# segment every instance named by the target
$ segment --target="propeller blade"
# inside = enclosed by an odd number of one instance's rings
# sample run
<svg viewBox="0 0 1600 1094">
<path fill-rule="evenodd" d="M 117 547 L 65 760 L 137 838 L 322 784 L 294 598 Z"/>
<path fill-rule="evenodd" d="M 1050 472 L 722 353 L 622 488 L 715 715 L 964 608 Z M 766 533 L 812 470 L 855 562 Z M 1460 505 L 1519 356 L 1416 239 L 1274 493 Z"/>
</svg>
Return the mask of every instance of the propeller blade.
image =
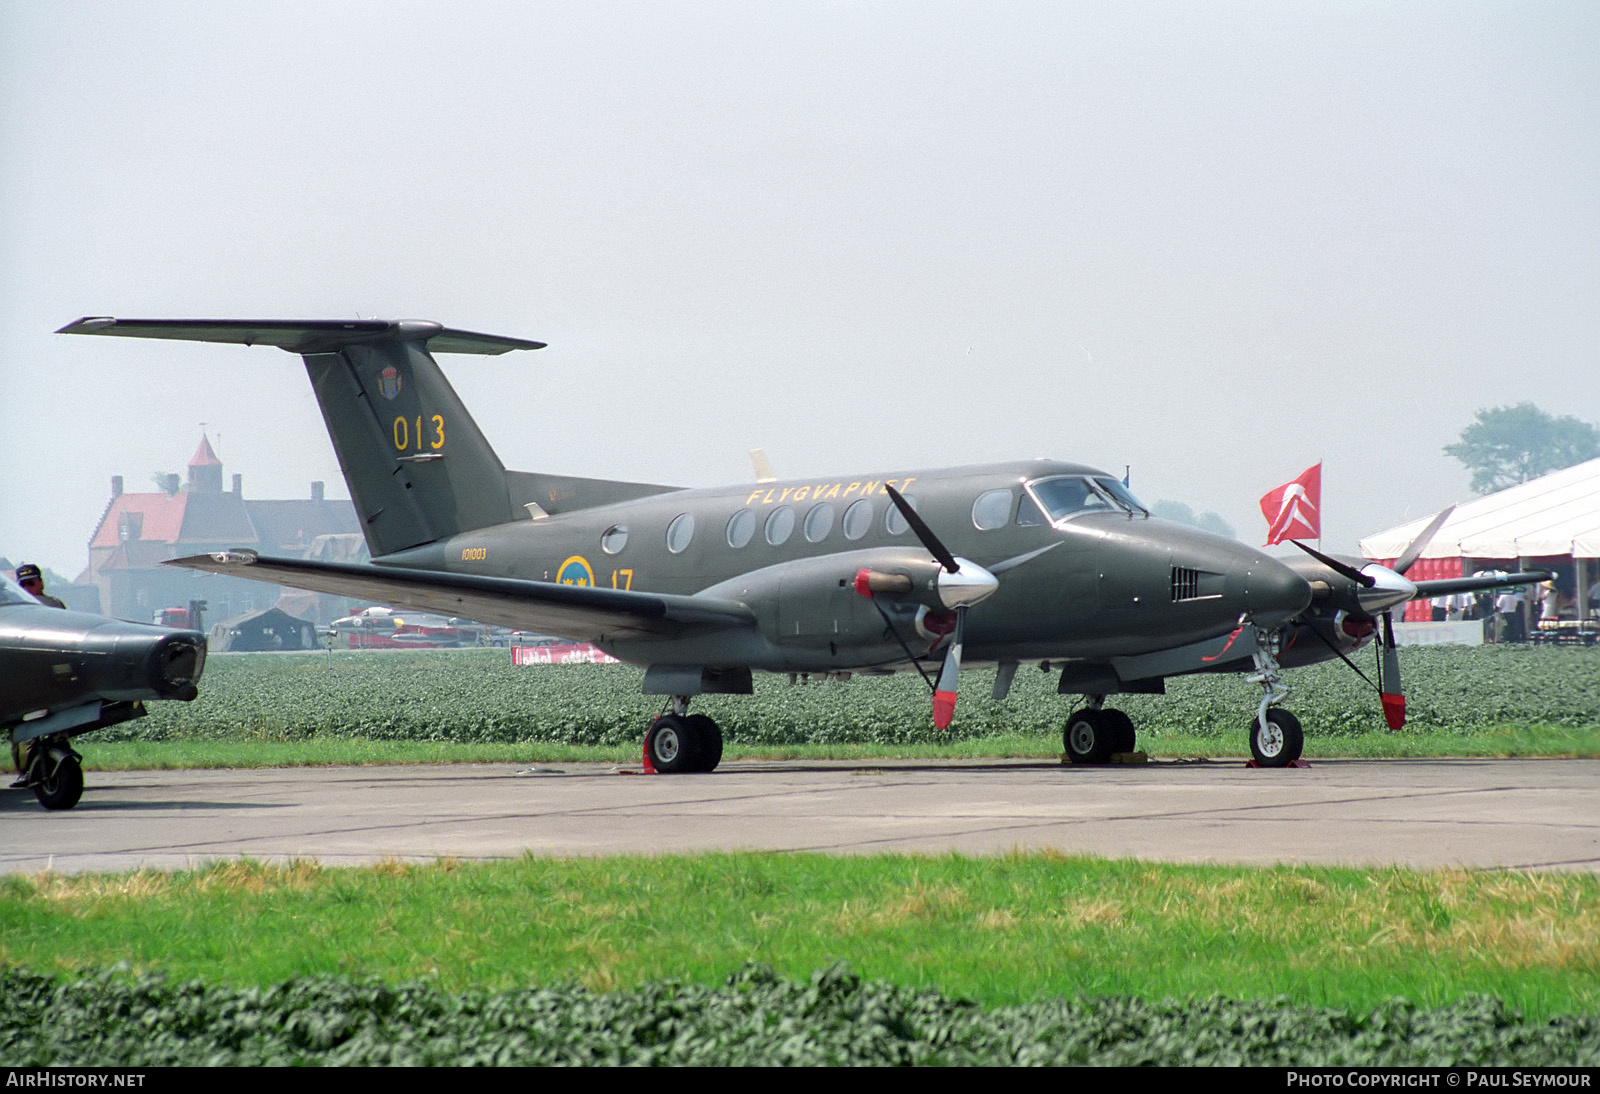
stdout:
<svg viewBox="0 0 1600 1094">
<path fill-rule="evenodd" d="M 957 699 L 957 694 L 967 607 L 956 608 L 956 627 L 935 687 L 933 699 L 933 719 L 936 728 L 942 730 L 948 727 L 952 721 Z"/>
<path fill-rule="evenodd" d="M 1385 610 L 1383 614 L 1383 635 L 1380 665 L 1380 682 L 1381 702 L 1385 719 L 1391 730 L 1399 731 L 1405 723 L 1405 702 L 1398 654 L 1393 630 L 1392 613 Z"/>
<path fill-rule="evenodd" d="M 885 484 L 885 489 L 895 506 L 922 543 L 946 571 L 954 575 L 960 568 L 953 555 L 943 544 L 899 492 L 892 486 Z"/>
<path fill-rule="evenodd" d="M 1391 568 L 1402 577 L 1421 555 L 1436 534 L 1453 512 L 1455 506 L 1453 504 L 1438 514 L 1404 551 Z"/>
<path fill-rule="evenodd" d="M 1318 551 L 1297 540 L 1290 540 L 1294 545 L 1332 570 L 1366 588 L 1371 588 L 1376 582 L 1374 578 L 1348 565 Z"/>
</svg>

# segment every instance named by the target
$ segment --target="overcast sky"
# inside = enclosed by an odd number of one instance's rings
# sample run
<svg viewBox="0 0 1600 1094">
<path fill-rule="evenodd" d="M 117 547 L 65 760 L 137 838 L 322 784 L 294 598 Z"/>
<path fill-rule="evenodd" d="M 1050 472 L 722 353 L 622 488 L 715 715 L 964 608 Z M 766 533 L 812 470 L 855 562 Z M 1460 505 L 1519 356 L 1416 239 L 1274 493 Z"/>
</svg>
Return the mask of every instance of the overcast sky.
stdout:
<svg viewBox="0 0 1600 1094">
<path fill-rule="evenodd" d="M 145 492 L 155 471 L 182 471 L 205 429 L 249 497 L 305 497 L 314 478 L 347 497 L 300 360 L 276 350 L 54 336 L 75 317 L 415 318 L 551 343 L 538 353 L 444 358 L 444 367 L 508 467 L 701 486 L 750 479 L 747 449 L 761 445 L 782 478 L 1048 456 L 1131 470 L 1136 494 L 1218 512 L 1248 541 L 1261 542 L 1257 497 L 1323 459 L 1326 547 L 1353 551 L 1358 538 L 1469 497 L 1467 472 L 1442 452 L 1479 408 L 1531 400 L 1549 412 L 1600 421 L 1600 4 L 1576 2 L 819 3 L 101 2 L 13 0 L 0 6 L 0 453 L 0 554 L 77 575 L 115 473 Z"/>
</svg>

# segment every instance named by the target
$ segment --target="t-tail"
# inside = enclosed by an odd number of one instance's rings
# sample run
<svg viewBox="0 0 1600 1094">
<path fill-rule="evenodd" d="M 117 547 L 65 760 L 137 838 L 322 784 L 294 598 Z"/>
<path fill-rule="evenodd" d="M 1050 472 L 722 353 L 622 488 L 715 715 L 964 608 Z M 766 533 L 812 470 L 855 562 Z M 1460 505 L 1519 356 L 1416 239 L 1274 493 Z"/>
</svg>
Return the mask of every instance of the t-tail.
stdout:
<svg viewBox="0 0 1600 1094">
<path fill-rule="evenodd" d="M 511 350 L 544 348 L 545 343 L 446 328 L 434 322 L 374 320 L 332 321 L 154 320 L 93 317 L 78 320 L 57 332 L 275 346 L 303 358 L 372 555 L 379 557 L 479 528 L 661 492 L 668 487 L 522 472 L 508 472 L 431 355 L 438 352 L 498 355 Z"/>
</svg>

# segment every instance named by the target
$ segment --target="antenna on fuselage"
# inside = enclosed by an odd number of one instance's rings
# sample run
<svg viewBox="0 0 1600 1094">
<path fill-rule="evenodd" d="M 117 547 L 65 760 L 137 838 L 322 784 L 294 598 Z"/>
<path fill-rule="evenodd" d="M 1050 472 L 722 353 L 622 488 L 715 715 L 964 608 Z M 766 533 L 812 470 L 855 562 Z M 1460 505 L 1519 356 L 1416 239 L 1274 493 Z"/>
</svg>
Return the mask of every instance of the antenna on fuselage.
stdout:
<svg viewBox="0 0 1600 1094">
<path fill-rule="evenodd" d="M 764 450 L 760 448 L 754 448 L 748 451 L 756 477 L 757 483 L 775 483 L 776 479 Z"/>
</svg>

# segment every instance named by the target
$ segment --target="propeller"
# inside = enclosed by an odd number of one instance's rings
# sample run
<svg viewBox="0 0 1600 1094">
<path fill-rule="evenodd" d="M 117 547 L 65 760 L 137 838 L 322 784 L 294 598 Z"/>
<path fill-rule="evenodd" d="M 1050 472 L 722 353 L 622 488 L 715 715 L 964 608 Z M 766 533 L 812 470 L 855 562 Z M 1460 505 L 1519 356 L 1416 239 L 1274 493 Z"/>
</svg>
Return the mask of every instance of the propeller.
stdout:
<svg viewBox="0 0 1600 1094">
<path fill-rule="evenodd" d="M 933 718 L 936 728 L 946 729 L 952 721 L 957 698 L 958 684 L 968 608 L 993 593 L 998 586 L 998 579 L 986 569 L 970 561 L 954 556 L 893 485 L 884 487 L 893 503 L 919 540 L 944 570 L 937 578 L 936 588 L 941 604 L 955 613 L 955 628 L 934 688 L 933 701 Z"/>
<path fill-rule="evenodd" d="M 1404 577 L 1455 509 L 1453 505 L 1441 511 L 1403 551 L 1392 567 L 1369 564 L 1358 569 L 1293 540 L 1295 546 L 1356 585 L 1352 614 L 1365 623 L 1375 623 L 1381 615 L 1382 634 L 1380 642 L 1378 691 L 1385 720 L 1391 730 L 1400 730 L 1405 722 L 1405 700 L 1392 616 L 1393 608 L 1422 595 L 1417 586 Z"/>
</svg>

